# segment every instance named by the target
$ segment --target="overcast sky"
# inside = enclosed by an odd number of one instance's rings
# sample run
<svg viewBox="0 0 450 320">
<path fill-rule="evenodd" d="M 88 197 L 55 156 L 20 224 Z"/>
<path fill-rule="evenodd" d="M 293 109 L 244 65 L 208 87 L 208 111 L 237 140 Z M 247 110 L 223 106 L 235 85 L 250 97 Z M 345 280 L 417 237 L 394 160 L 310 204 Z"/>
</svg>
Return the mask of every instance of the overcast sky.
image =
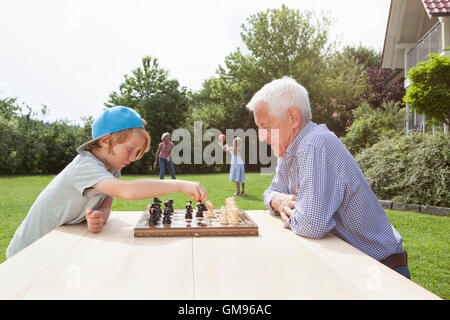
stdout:
<svg viewBox="0 0 450 320">
<path fill-rule="evenodd" d="M 176 0 L 153 1 L 149 0 L 93 0 L 89 1 L 75 0 L 1 0 L 0 5 L 0 98 L 17 96 L 19 103 L 28 105 L 35 111 L 40 110 L 42 104 L 48 105 L 49 113 L 45 120 L 67 119 L 79 122 L 81 117 L 91 115 L 95 117 L 102 111 L 110 93 L 118 88 L 124 77 L 141 64 L 141 59 L 148 54 L 157 58 L 161 66 L 169 71 L 170 77 L 178 79 L 180 84 L 194 90 L 200 89 L 203 81 L 214 75 L 219 64 L 223 64 L 224 58 L 239 47 L 244 48 L 240 38 L 241 25 L 252 14 L 271 8 L 281 8 L 282 2 L 292 9 L 321 11 L 325 10 L 334 23 L 331 29 L 332 38 L 338 38 L 345 44 L 363 45 L 381 51 L 383 46 L 390 0 L 284 0 L 192 0 L 188 1 Z"/>
</svg>

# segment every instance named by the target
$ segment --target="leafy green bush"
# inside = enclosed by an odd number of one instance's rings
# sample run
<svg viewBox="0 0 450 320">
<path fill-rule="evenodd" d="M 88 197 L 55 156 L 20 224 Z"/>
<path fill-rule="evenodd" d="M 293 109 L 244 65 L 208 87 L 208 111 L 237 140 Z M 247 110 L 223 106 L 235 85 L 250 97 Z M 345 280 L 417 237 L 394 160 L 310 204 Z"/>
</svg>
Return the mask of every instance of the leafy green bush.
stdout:
<svg viewBox="0 0 450 320">
<path fill-rule="evenodd" d="M 84 118 L 84 127 L 80 127 L 66 120 L 49 123 L 33 119 L 35 115 L 28 107 L 29 113 L 24 115 L 19 113 L 21 109 L 14 99 L 6 98 L 8 99 L 0 99 L 0 175 L 13 174 L 59 173 L 67 164 L 71 162 L 76 155 L 76 147 L 91 138 L 90 127 L 91 129 L 92 118 Z"/>
<path fill-rule="evenodd" d="M 348 128 L 346 136 L 342 137 L 341 140 L 350 152 L 354 155 L 358 154 L 362 150 L 373 145 L 379 141 L 403 133 L 405 124 L 405 109 L 400 108 L 399 103 L 387 102 L 389 103 L 383 103 L 383 109 L 373 109 L 367 102 L 363 102 L 359 107 L 352 112 L 355 120 L 352 125 Z"/>
<path fill-rule="evenodd" d="M 429 61 L 420 62 L 417 66 L 410 69 L 407 76 L 411 82 L 411 86 L 407 87 L 406 94 L 403 99 L 405 103 L 409 104 L 411 109 L 425 115 L 427 119 L 431 119 L 436 124 L 445 123 L 450 126 L 450 57 L 445 55 L 433 54 L 429 54 Z"/>
<path fill-rule="evenodd" d="M 435 135 L 416 133 L 411 135 L 394 137 L 390 139 L 384 140 L 361 152 L 356 158 L 371 188 L 380 199 L 391 200 L 404 203 L 450 207 L 450 138 L 447 134 L 439 133 Z"/>
</svg>

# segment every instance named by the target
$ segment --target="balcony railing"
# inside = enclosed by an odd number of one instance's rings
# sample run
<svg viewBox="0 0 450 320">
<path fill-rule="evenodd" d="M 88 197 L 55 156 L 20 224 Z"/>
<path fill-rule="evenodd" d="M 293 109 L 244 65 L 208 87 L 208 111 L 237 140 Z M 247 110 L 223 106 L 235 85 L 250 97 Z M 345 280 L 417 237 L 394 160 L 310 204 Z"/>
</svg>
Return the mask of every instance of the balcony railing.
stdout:
<svg viewBox="0 0 450 320">
<path fill-rule="evenodd" d="M 417 63 L 428 60 L 429 58 L 427 55 L 431 53 L 440 53 L 442 49 L 442 39 L 441 32 L 442 24 L 439 22 L 431 28 L 407 53 L 407 69 L 405 73 L 406 75 L 408 70 L 417 65 Z"/>
</svg>

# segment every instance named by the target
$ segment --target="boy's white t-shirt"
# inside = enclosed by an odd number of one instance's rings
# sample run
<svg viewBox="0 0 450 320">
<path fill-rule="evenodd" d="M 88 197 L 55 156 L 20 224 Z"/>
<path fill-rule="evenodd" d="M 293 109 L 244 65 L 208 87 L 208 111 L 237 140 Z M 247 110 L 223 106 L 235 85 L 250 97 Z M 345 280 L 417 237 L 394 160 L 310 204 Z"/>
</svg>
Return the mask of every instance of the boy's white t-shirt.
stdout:
<svg viewBox="0 0 450 320">
<path fill-rule="evenodd" d="M 91 153 L 87 151 L 83 151 L 74 158 L 74 160 L 61 171 L 40 194 L 33 204 L 24 220 L 17 229 L 6 251 L 6 257 L 9 258 L 24 248 L 28 246 L 52 230 L 64 224 L 76 224 L 85 220 L 85 210 L 89 208 L 97 209 L 108 195 L 102 193 L 91 187 L 104 179 L 113 177 L 120 178 L 120 172 L 113 169 L 107 170 L 103 163 Z"/>
</svg>

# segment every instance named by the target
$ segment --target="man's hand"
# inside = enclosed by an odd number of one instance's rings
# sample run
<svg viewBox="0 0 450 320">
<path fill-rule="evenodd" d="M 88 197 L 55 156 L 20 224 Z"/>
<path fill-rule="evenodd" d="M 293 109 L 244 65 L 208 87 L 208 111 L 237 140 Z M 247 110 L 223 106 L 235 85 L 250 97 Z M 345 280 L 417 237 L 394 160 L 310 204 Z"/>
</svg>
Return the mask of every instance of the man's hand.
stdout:
<svg viewBox="0 0 450 320">
<path fill-rule="evenodd" d="M 99 210 L 94 210 L 90 208 L 86 210 L 86 217 L 88 229 L 90 232 L 97 233 L 101 231 L 107 219 L 105 216 L 104 212 L 103 212 Z"/>
<path fill-rule="evenodd" d="M 296 195 L 292 195 L 281 193 L 272 198 L 271 205 L 275 212 L 279 212 L 282 220 L 285 223 L 289 218 L 292 214 L 292 209 L 296 208 L 295 207 Z"/>
</svg>

